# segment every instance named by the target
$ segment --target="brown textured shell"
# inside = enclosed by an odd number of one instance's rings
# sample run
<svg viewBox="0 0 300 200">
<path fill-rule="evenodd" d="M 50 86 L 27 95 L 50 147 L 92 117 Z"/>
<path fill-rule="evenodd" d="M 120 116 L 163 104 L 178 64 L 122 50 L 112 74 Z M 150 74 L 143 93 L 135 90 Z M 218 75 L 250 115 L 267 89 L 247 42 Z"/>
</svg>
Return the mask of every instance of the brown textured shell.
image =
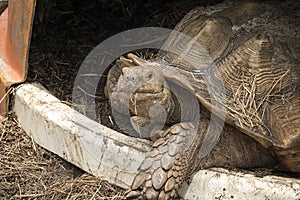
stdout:
<svg viewBox="0 0 300 200">
<path fill-rule="evenodd" d="M 226 109 L 226 121 L 235 126 L 246 134 L 254 138 L 266 147 L 270 147 L 284 166 L 290 170 L 300 172 L 300 44 L 299 17 L 296 12 L 297 8 L 289 7 L 288 2 L 285 9 L 275 5 L 265 5 L 254 3 L 245 3 L 222 11 L 214 10 L 208 13 L 201 8 L 197 8 L 188 13 L 174 29 L 190 37 L 203 48 L 197 47 L 194 42 L 183 43 L 180 37 L 170 37 L 163 47 L 167 49 L 171 49 L 179 54 L 161 52 L 160 56 L 188 78 L 201 103 L 213 112 L 219 115 L 223 114 Z M 224 85 L 224 90 L 220 90 L 220 85 Z M 198 15 L 201 11 L 205 15 Z M 174 79 L 171 74 L 169 78 Z M 202 78 L 206 76 L 211 78 Z"/>
</svg>

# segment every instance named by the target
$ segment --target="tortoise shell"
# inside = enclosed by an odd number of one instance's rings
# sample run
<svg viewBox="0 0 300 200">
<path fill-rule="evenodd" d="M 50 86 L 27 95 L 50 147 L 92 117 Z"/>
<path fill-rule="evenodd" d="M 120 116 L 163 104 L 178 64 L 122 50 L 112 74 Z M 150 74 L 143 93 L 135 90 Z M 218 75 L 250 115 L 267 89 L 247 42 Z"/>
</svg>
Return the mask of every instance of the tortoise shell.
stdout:
<svg viewBox="0 0 300 200">
<path fill-rule="evenodd" d="M 189 41 L 177 34 L 171 35 L 166 42 L 163 49 L 170 49 L 173 53 L 163 51 L 159 52 L 159 60 L 173 67 L 187 78 L 188 82 L 195 92 L 200 102 L 212 112 L 220 116 L 226 114 L 226 122 L 233 125 L 246 134 L 254 138 L 264 146 L 271 149 L 286 168 L 292 171 L 300 172 L 300 67 L 299 63 L 300 55 L 300 38 L 297 14 L 291 18 L 292 13 L 286 13 L 278 7 L 255 3 L 245 3 L 222 10 L 203 11 L 203 8 L 197 8 L 189 12 L 177 25 L 174 30 L 184 34 L 189 37 Z M 181 85 L 186 86 L 186 81 L 177 80 Z"/>
</svg>

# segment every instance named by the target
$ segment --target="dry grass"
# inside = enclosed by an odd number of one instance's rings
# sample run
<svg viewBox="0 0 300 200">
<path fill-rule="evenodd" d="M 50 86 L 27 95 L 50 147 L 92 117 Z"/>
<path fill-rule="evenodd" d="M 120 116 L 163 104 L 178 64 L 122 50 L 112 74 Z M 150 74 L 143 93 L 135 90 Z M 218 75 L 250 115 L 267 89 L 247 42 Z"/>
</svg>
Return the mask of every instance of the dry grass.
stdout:
<svg viewBox="0 0 300 200">
<path fill-rule="evenodd" d="M 227 107 L 230 111 L 229 113 L 232 118 L 239 120 L 239 126 L 243 128 L 245 126 L 251 130 L 255 130 L 272 137 L 271 132 L 265 124 L 263 120 L 265 116 L 265 110 L 269 102 L 269 98 L 273 96 L 275 86 L 278 84 L 289 71 L 289 70 L 275 80 L 273 80 L 273 83 L 267 88 L 263 97 L 257 97 L 256 93 L 257 81 L 256 75 L 253 76 L 249 81 L 250 88 L 245 86 L 244 82 L 241 84 L 233 95 L 233 97 L 227 103 Z M 283 94 L 280 96 L 284 96 Z"/>
<path fill-rule="evenodd" d="M 0 125 L 0 195 L 0 199 L 122 199 L 123 190 L 111 185 L 107 182 L 99 178 L 90 175 L 73 166 L 57 156 L 35 144 L 19 125 L 14 114 L 10 114 Z"/>
</svg>

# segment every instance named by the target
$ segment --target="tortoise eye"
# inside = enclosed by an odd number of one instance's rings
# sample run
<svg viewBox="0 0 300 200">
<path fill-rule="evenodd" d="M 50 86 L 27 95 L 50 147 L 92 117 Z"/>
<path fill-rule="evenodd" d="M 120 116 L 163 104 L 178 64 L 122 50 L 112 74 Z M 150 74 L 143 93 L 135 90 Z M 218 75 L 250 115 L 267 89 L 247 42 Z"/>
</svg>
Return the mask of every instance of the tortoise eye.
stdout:
<svg viewBox="0 0 300 200">
<path fill-rule="evenodd" d="M 146 81 L 150 81 L 153 77 L 153 73 L 151 72 L 147 74 L 145 78 L 146 78 Z"/>
</svg>

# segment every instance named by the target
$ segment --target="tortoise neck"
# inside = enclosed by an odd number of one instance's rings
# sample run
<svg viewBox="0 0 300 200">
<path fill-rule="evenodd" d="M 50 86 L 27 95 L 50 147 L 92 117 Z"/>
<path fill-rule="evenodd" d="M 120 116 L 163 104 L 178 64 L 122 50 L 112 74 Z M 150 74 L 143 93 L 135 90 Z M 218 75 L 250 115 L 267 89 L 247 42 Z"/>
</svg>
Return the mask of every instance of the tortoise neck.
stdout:
<svg viewBox="0 0 300 200">
<path fill-rule="evenodd" d="M 170 121 L 175 123 L 184 122 L 193 122 L 198 123 L 200 118 L 200 106 L 196 96 L 186 89 L 176 84 L 172 83 L 168 83 L 171 93 L 174 107 L 172 112 L 170 116 Z"/>
</svg>

